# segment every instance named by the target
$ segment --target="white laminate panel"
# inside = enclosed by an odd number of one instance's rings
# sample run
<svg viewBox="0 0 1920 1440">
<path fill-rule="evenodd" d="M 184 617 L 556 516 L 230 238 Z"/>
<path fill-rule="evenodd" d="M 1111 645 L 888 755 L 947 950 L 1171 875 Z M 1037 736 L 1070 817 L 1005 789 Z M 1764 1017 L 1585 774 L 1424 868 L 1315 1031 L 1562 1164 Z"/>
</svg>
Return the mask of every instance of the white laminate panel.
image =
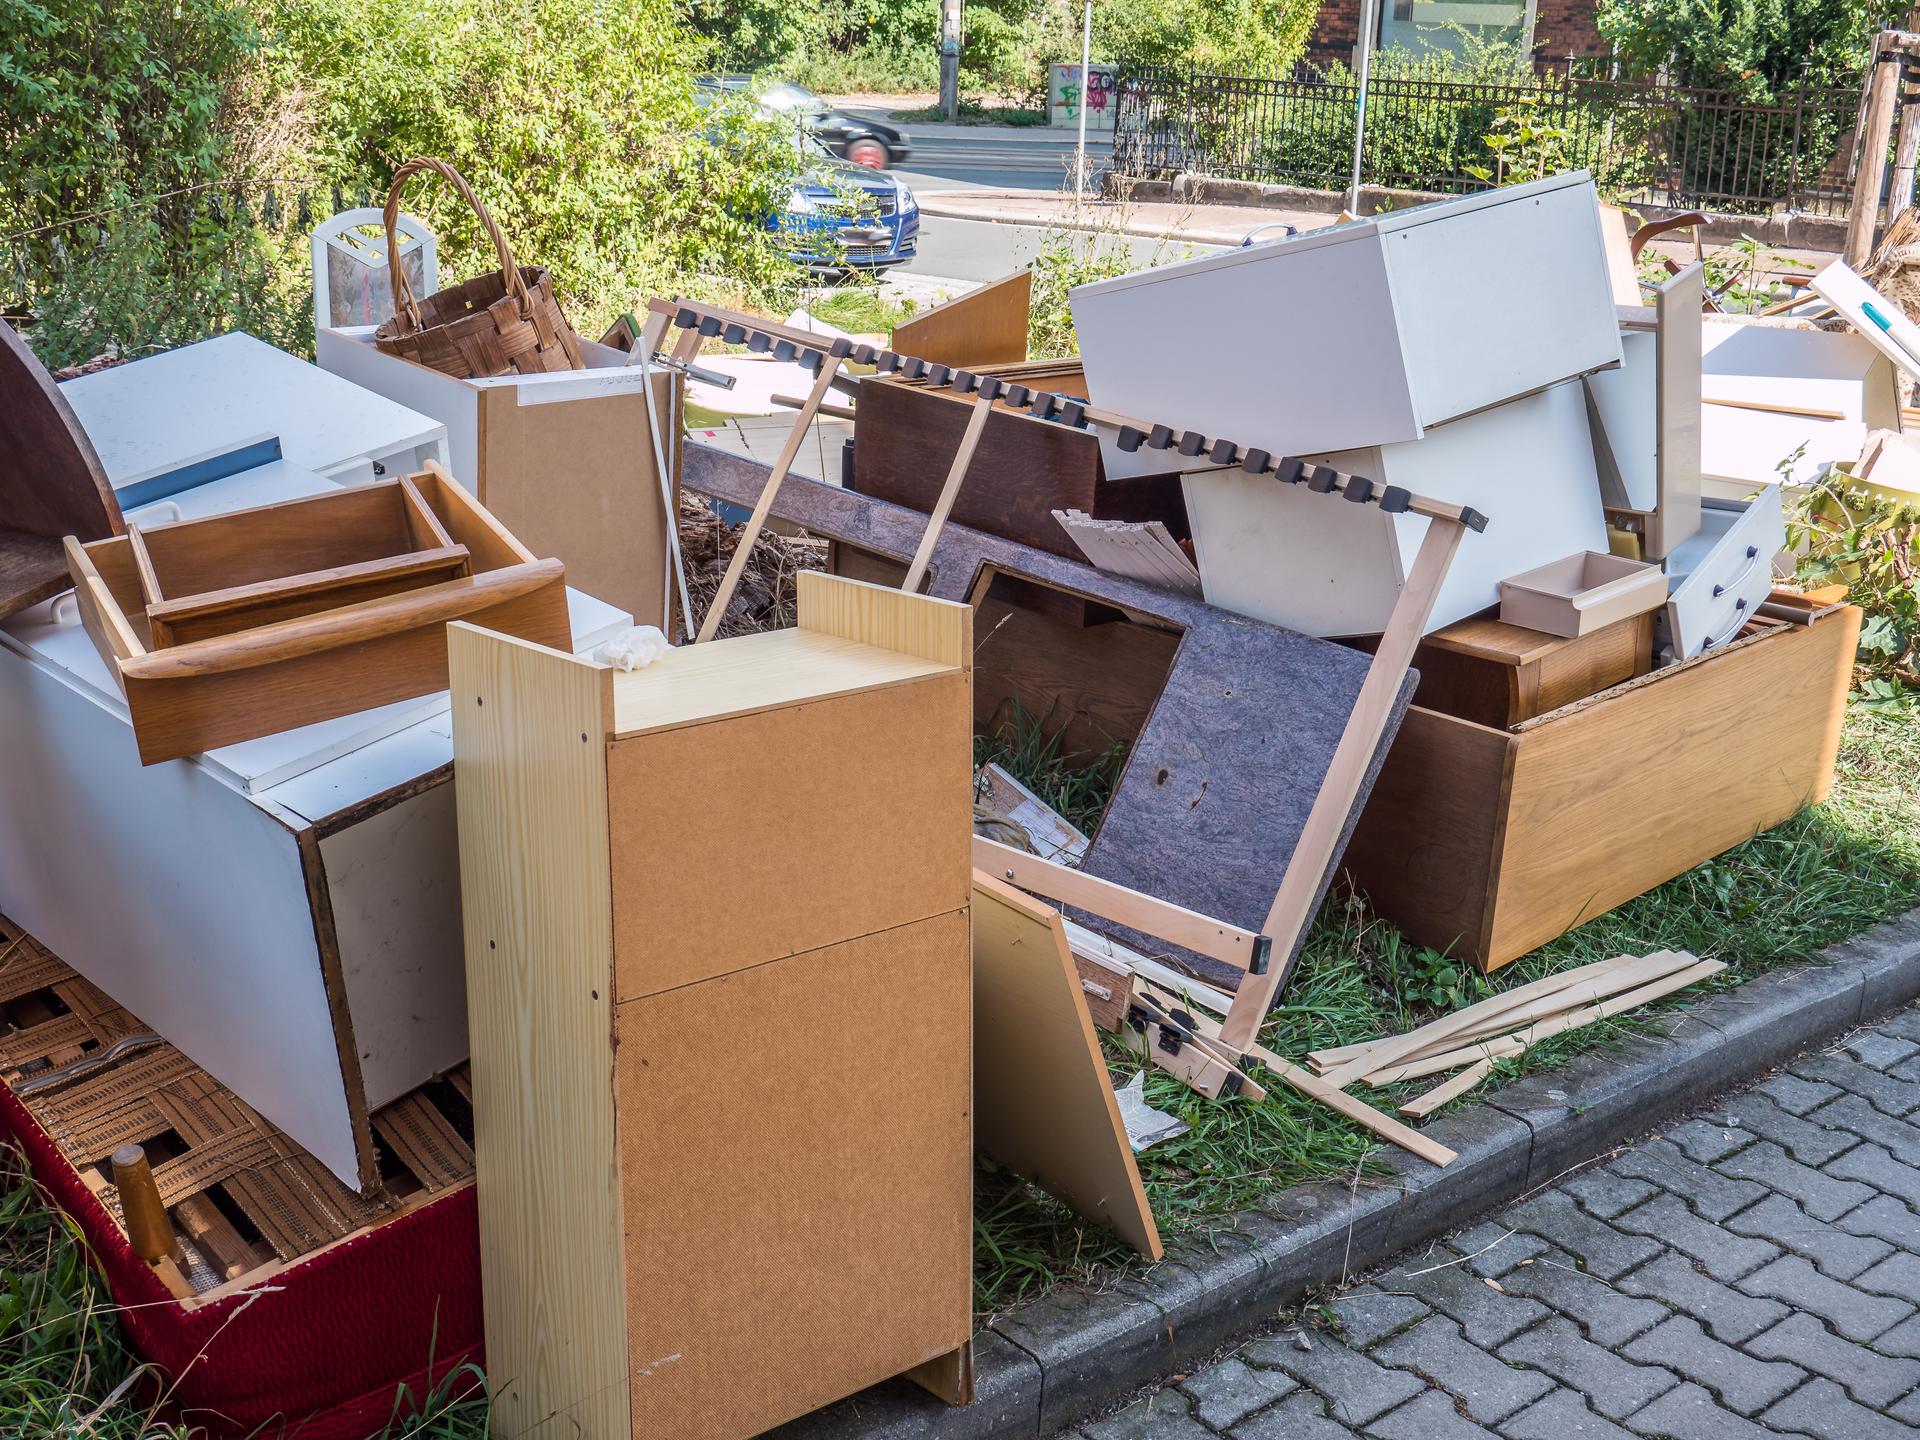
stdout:
<svg viewBox="0 0 1920 1440">
<path fill-rule="evenodd" d="M 234 333 L 77 378 L 61 385 L 115 488 L 171 470 L 194 458 L 262 434 L 278 435 L 286 461 L 323 472 L 362 456 L 380 456 L 408 446 L 433 443 L 445 434 L 442 424 L 243 333 Z"/>
<path fill-rule="evenodd" d="M 1650 512 L 1658 504 L 1658 400 L 1657 389 L 1658 337 L 1654 331 L 1637 330 L 1621 335 L 1623 358 L 1620 368 L 1589 374 L 1583 382 L 1592 400 L 1599 426 L 1594 436 L 1596 447 L 1603 447 L 1621 481 L 1628 508 Z"/>
<path fill-rule="evenodd" d="M 449 781 L 425 789 L 319 841 L 367 1105 L 377 1109 L 467 1058 L 464 963 L 454 785 Z"/>
<path fill-rule="evenodd" d="M 354 1137 L 297 846 L 286 826 L 201 768 L 183 760 L 145 768 L 127 739 L 123 720 L 6 645 L 0 647 L 0 909 L 178 1047 L 349 1184 L 358 1184 Z"/>
<path fill-rule="evenodd" d="M 1702 326 L 1702 400 L 1806 413 L 1895 429 L 1897 405 L 1893 366 L 1864 336 L 1853 332 L 1829 332 L 1715 322 Z"/>
<path fill-rule="evenodd" d="M 479 475 L 479 392 L 473 383 L 394 356 L 383 355 L 372 344 L 373 327 L 322 328 L 316 335 L 316 353 L 319 364 L 328 372 L 439 422 L 445 431 L 446 466 L 454 477 L 475 490 Z"/>
<path fill-rule="evenodd" d="M 1701 406 L 1701 473 L 1711 493 L 1743 495 L 1762 485 L 1777 482 L 1805 484 L 1819 478 L 1830 464 L 1858 461 L 1869 435 L 1864 423 L 1832 421 L 1711 404 Z"/>
<path fill-rule="evenodd" d="M 1920 330 L 1899 305 L 1885 297 L 1843 262 L 1836 261 L 1814 276 L 1809 287 L 1851 323 L 1857 331 L 1894 364 L 1920 379 Z"/>
</svg>

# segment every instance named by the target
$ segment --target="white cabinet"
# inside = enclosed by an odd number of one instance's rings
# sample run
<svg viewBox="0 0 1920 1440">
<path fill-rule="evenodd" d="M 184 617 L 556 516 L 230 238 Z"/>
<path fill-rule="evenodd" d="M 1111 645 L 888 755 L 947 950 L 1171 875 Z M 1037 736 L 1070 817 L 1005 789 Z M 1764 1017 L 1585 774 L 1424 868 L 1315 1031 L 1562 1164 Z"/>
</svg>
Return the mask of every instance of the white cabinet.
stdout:
<svg viewBox="0 0 1920 1440">
<path fill-rule="evenodd" d="M 323 370 L 245 333 L 236 332 L 63 382 L 60 389 L 86 431 L 125 511 L 216 478 L 204 469 L 251 442 L 278 439 L 280 456 L 291 464 L 344 484 L 371 479 L 375 463 L 394 473 L 413 473 L 426 458 L 446 463 L 445 424 Z M 247 467 L 228 460 L 224 473 Z"/>
<path fill-rule="evenodd" d="M 1491 518 L 1484 532 L 1465 534 L 1426 628 L 1437 629 L 1498 602 L 1501 580 L 1574 553 L 1608 549 L 1584 397 L 1576 381 L 1431 429 L 1423 439 L 1311 457 L 1349 472 L 1441 500 L 1470 506 Z M 1411 513 L 1396 514 L 1237 470 L 1188 473 L 1183 482 L 1205 597 L 1212 604 L 1316 636 L 1350 636 L 1381 631 L 1429 522 Z"/>
<path fill-rule="evenodd" d="M 1710 498 L 1703 501 L 1700 531 L 1676 549 L 1667 562 L 1670 591 L 1665 614 L 1665 639 L 1676 661 L 1731 642 L 1769 594 L 1773 584 L 1773 560 L 1785 542 L 1780 486 L 1767 485 L 1747 503 Z"/>
<path fill-rule="evenodd" d="M 465 1010 L 448 696 L 444 692 L 154 766 L 141 766 L 123 701 L 65 595 L 14 616 L 0 630 L 0 910 L 149 1023 L 351 1186 L 373 1178 L 368 1113 L 466 1057 Z M 282 462 L 176 495 L 171 503 L 187 514 L 209 514 L 329 488 L 331 483 Z M 575 648 L 586 650 L 630 623 L 625 613 L 570 591 Z"/>
<path fill-rule="evenodd" d="M 1416 440 L 1431 427 L 1621 361 L 1621 352 L 1593 186 L 1584 171 L 1363 220 L 1079 287 L 1070 298 L 1090 395 L 1100 406 L 1290 456 Z"/>
<path fill-rule="evenodd" d="M 1722 317 L 1702 326 L 1702 399 L 1706 402 L 1765 412 L 1779 412 L 1862 423 L 1874 430 L 1901 428 L 1895 366 L 1860 333 L 1783 328 L 1759 322 L 1739 323 Z"/>
</svg>

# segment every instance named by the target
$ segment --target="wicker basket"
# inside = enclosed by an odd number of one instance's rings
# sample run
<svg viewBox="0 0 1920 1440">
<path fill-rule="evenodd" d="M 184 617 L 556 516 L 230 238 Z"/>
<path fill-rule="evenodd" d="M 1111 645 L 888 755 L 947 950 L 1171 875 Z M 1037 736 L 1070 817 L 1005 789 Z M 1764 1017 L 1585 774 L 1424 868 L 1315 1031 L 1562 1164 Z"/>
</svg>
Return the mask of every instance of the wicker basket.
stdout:
<svg viewBox="0 0 1920 1440">
<path fill-rule="evenodd" d="M 439 159 L 422 158 L 408 161 L 395 172 L 384 210 L 389 272 L 396 313 L 375 331 L 375 343 L 380 350 L 461 378 L 486 378 L 514 372 L 526 374 L 583 368 L 578 339 L 559 307 L 546 269 L 517 266 L 502 231 L 454 167 Z M 424 170 L 446 178 L 472 208 L 494 244 L 500 268 L 416 301 L 403 268 L 395 233 L 405 181 Z"/>
</svg>

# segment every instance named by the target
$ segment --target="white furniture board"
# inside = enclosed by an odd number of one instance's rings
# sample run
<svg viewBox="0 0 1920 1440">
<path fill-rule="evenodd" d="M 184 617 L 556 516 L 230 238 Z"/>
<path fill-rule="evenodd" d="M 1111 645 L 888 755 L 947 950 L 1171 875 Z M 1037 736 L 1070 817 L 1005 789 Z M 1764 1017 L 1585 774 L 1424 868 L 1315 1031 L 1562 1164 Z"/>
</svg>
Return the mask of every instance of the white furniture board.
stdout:
<svg viewBox="0 0 1920 1440">
<path fill-rule="evenodd" d="M 468 1058 L 457 830 L 452 782 L 430 787 L 318 841 L 368 1108 L 376 1109 Z"/>
<path fill-rule="evenodd" d="M 1583 171 L 1522 185 L 1448 200 L 1078 287 L 1069 296 L 1091 398 L 1103 407 L 1286 456 L 1416 440 L 1427 428 L 1620 361 L 1618 333 L 1593 187 Z"/>
<path fill-rule="evenodd" d="M 1465 535 L 1426 626 L 1429 632 L 1497 603 L 1499 580 L 1580 551 L 1608 549 L 1583 392 L 1575 381 L 1433 429 L 1420 441 L 1312 457 L 1339 468 L 1473 508 L 1490 517 L 1486 531 Z M 1378 633 L 1383 627 L 1429 522 L 1413 514 L 1396 515 L 1241 470 L 1193 473 L 1182 480 L 1207 601 L 1215 605 L 1323 638 Z"/>
<path fill-rule="evenodd" d="M 1920 327 L 1912 322 L 1898 304 L 1881 294 L 1844 263 L 1836 261 L 1813 277 L 1809 286 L 1894 364 L 1920 379 Z"/>
<path fill-rule="evenodd" d="M 0 645 L 0 730 L 6 762 L 0 769 L 0 909 L 150 1025 L 348 1182 L 357 1183 L 356 1148 L 295 836 L 285 824 L 191 763 L 143 767 L 125 735 L 123 720 L 8 645 Z"/>
<path fill-rule="evenodd" d="M 1900 421 L 1894 365 L 1862 334 L 1718 322 L 1702 326 L 1702 399 L 1707 402 L 1763 406 L 1864 423 L 1873 428 L 1897 429 Z"/>
<path fill-rule="evenodd" d="M 91 440 L 113 487 L 121 489 L 248 438 L 268 433 L 280 437 L 283 457 L 292 464 L 325 474 L 369 460 L 387 460 L 413 470 L 424 458 L 444 459 L 445 426 L 436 420 L 340 378 L 245 333 L 236 332 L 63 382 L 61 388 Z"/>
<path fill-rule="evenodd" d="M 1756 613 L 1772 589 L 1775 572 L 1774 558 L 1786 544 L 1780 486 L 1767 484 L 1747 503 L 1711 499 L 1703 504 L 1700 530 L 1676 548 L 1668 558 L 1669 597 L 1663 616 L 1664 641 L 1677 661 L 1729 643 Z"/>
<path fill-rule="evenodd" d="M 1712 404 L 1702 404 L 1702 477 L 1704 494 L 1726 498 L 1741 498 L 1768 483 L 1808 484 L 1819 478 L 1830 464 L 1856 462 L 1867 443 L 1868 427 L 1860 422 L 1823 420 Z M 1798 458 L 1783 471 L 1781 465 L 1798 452 Z"/>
<path fill-rule="evenodd" d="M 1593 408 L 1595 446 L 1603 446 L 1622 484 L 1629 509 L 1651 512 L 1658 503 L 1657 449 L 1659 444 L 1657 383 L 1658 339 L 1656 331 L 1637 329 L 1621 333 L 1622 364 L 1618 369 L 1594 373 L 1583 380 Z"/>
</svg>

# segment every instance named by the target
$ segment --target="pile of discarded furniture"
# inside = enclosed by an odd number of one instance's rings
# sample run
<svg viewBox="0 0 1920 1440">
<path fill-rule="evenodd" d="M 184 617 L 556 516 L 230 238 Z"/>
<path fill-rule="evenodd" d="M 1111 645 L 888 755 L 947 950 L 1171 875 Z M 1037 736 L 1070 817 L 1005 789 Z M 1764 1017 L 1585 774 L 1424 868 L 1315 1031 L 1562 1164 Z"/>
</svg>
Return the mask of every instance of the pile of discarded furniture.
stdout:
<svg viewBox="0 0 1920 1440">
<path fill-rule="evenodd" d="M 1920 332 L 1842 266 L 1814 282 L 1848 332 L 1709 317 L 1697 264 L 1623 307 L 1589 180 L 1563 175 L 1084 286 L 1072 294 L 1079 357 L 1027 359 L 1021 277 L 870 339 L 667 297 L 589 341 L 450 170 L 406 166 L 383 214 L 338 217 L 315 236 L 319 368 L 235 334 L 58 383 L 0 326 L 0 1121 L 82 1227 L 179 1410 L 218 1431 L 308 1415 L 308 1434 L 356 1436 L 484 1348 L 497 1434 L 749 1436 L 898 1374 L 956 1405 L 971 1399 L 972 1180 L 977 1149 L 1157 1259 L 1162 1246 L 1105 1055 L 1116 1046 L 1226 1106 L 1287 1086 L 1437 1165 L 1455 1155 L 1411 1126 L 1539 1039 L 1673 993 L 1724 966 L 1668 951 L 1565 972 L 1399 1036 L 1288 1058 L 1260 1041 L 1329 891 L 1351 888 L 1413 940 L 1492 970 L 1820 800 L 1832 775 L 1860 611 L 1791 585 L 1776 444 L 1809 422 L 1877 431 L 1889 475 L 1904 463 L 1894 371 L 1920 372 Z M 733 365 L 786 366 L 796 415 L 773 465 L 681 440 L 683 396 Z M 973 749 L 1009 723 L 1090 764 L 1123 748 L 1118 784 L 1089 837 Z M 790 628 L 715 639 L 757 536 L 776 522 L 831 541 L 828 573 L 801 573 Z M 400 183 L 425 169 L 457 185 L 497 244 L 500 269 L 445 292 Z M 676 524 L 682 483 L 742 520 L 726 576 L 706 612 L 691 614 Z M 855 427 L 840 475 L 795 472 L 814 419 L 850 405 Z M 1353 1089 L 1455 1072 L 1394 1117 Z"/>
</svg>

